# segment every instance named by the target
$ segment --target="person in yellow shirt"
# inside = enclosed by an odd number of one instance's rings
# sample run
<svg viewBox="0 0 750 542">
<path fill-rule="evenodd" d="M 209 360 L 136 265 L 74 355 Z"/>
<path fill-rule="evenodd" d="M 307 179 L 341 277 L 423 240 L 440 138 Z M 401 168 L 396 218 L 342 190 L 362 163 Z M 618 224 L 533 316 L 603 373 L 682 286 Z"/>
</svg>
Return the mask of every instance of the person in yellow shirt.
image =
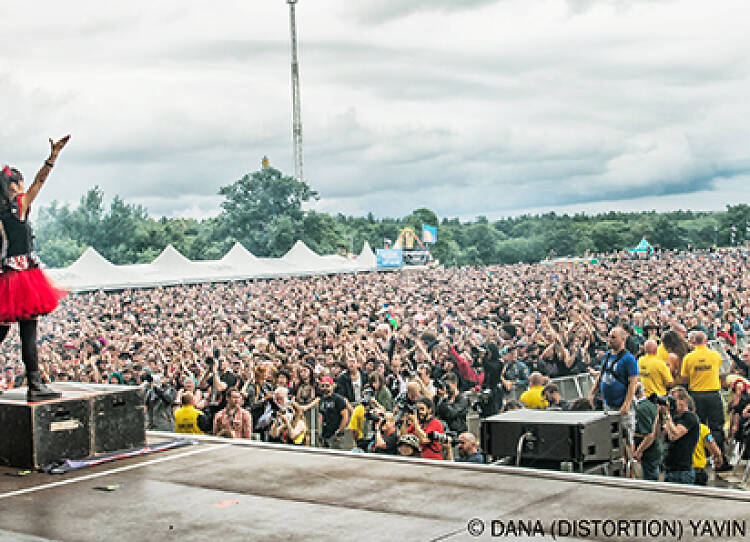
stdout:
<svg viewBox="0 0 750 542">
<path fill-rule="evenodd" d="M 199 418 L 203 416 L 203 412 L 194 407 L 194 397 L 192 393 L 182 393 L 181 406 L 175 413 L 175 432 L 179 433 L 198 434 L 204 434 L 200 428 L 198 422 Z"/>
<path fill-rule="evenodd" d="M 720 391 L 721 386 L 719 373 L 721 366 L 721 355 L 707 347 L 707 335 L 701 331 L 691 331 L 688 338 L 695 349 L 683 357 L 681 372 L 681 380 L 688 388 L 691 396 L 695 402 L 696 412 L 700 421 L 709 427 L 719 449 L 723 451 L 724 437 L 723 427 L 724 423 L 724 409 Z"/>
<path fill-rule="evenodd" d="M 655 340 L 647 340 L 644 344 L 644 348 L 645 354 L 638 359 L 638 373 L 644 388 L 644 393 L 647 398 L 655 393 L 663 397 L 667 392 L 667 388 L 672 386 L 673 380 L 670 370 L 666 363 L 658 357 L 657 352 L 658 346 Z"/>
<path fill-rule="evenodd" d="M 365 409 L 362 404 L 358 404 L 353 410 L 347 429 L 349 429 L 352 433 L 352 437 L 355 443 L 364 438 L 365 413 Z"/>
<path fill-rule="evenodd" d="M 722 465 L 722 453 L 714 439 L 708 426 L 700 422 L 699 427 L 699 437 L 693 455 L 693 467 L 695 474 L 695 485 L 707 486 L 708 476 L 705 470 L 707 463 L 707 458 L 706 449 L 710 452 L 714 460 L 714 468 L 719 469 Z M 691 397 L 688 401 L 688 407 L 691 411 L 695 411 L 695 404 Z"/>
<path fill-rule="evenodd" d="M 529 377 L 529 389 L 524 392 L 519 398 L 519 402 L 523 404 L 526 408 L 535 409 L 545 409 L 550 405 L 544 398 L 542 393 L 545 383 L 545 378 L 540 372 L 533 372 Z"/>
</svg>

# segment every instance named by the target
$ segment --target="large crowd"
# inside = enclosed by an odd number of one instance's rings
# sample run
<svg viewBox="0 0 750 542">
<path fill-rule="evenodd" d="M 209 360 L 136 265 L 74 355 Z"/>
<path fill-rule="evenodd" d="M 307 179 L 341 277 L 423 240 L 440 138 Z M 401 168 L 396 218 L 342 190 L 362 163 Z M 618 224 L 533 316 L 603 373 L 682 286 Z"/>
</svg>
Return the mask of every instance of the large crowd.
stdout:
<svg viewBox="0 0 750 542">
<path fill-rule="evenodd" d="M 594 264 L 558 265 L 551 263 L 417 270 L 178 286 L 150 289 L 70 294 L 53 314 L 39 320 L 39 354 L 43 376 L 48 382 L 73 381 L 144 386 L 150 429 L 203 433 L 304 445 L 313 440 L 326 447 L 469 461 L 483 461 L 475 436 L 467 430 L 467 415 L 474 409 L 483 417 L 510 408 L 596 408 L 609 401 L 606 393 L 568 405 L 550 379 L 583 373 L 612 384 L 618 375 L 607 368 L 606 360 L 621 339 L 622 349 L 634 358 L 660 359 L 665 388 L 637 375 L 635 383 L 648 389 L 630 392 L 627 377 L 623 385 L 627 402 L 653 390 L 663 394 L 684 377 L 683 360 L 698 344 L 695 339 L 718 340 L 733 359 L 731 383 L 747 378 L 750 351 L 739 348 L 750 325 L 748 250 L 741 248 L 660 253 L 644 258 L 615 253 Z M 2 344 L 0 390 L 23 385 L 23 372 L 16 338 Z M 735 415 L 728 431 L 739 431 L 749 390 L 740 390 L 729 406 Z M 311 412 L 316 414 L 314 437 L 309 423 Z"/>
</svg>

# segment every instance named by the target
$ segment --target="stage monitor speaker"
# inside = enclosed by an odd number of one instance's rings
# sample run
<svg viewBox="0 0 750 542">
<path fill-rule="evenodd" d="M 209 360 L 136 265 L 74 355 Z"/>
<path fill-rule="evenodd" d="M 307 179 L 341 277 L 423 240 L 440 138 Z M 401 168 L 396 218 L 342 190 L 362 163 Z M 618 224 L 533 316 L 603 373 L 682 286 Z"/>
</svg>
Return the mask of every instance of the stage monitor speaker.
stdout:
<svg viewBox="0 0 750 542">
<path fill-rule="evenodd" d="M 37 468 L 62 458 L 83 458 L 91 455 L 91 401 L 85 396 L 70 396 L 54 400 L 35 403 L 26 403 L 26 388 L 7 392 L 0 397 L 0 426 L 2 433 L 0 440 L 0 462 L 10 466 L 25 468 Z"/>
<path fill-rule="evenodd" d="M 622 454 L 620 434 L 620 415 L 615 413 L 593 412 L 571 412 L 525 409 L 520 409 L 496 415 L 482 420 L 481 429 L 481 439 L 483 450 L 494 458 L 498 458 L 517 455 L 519 442 L 522 436 L 521 459 L 584 463 L 598 461 L 612 461 L 620 458 Z"/>
<path fill-rule="evenodd" d="M 20 388 L 9 391 L 0 396 L 0 463 L 23 468 L 39 468 L 59 459 L 81 459 L 100 453 L 128 449 L 145 444 L 145 415 L 144 394 L 141 388 L 130 386 L 66 383 L 53 383 L 52 388 L 63 393 L 61 398 L 33 403 L 26 403 L 26 388 Z"/>
</svg>

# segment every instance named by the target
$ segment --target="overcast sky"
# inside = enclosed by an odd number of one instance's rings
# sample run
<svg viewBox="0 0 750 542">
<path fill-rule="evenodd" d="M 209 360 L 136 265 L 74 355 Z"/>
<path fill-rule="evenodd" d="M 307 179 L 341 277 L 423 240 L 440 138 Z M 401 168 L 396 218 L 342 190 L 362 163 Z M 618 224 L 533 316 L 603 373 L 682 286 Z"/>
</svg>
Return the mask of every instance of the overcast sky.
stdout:
<svg viewBox="0 0 750 542">
<path fill-rule="evenodd" d="M 305 171 L 305 179 L 321 196 L 316 209 L 355 215 L 400 216 L 424 205 L 442 217 L 487 215 L 491 219 L 527 211 L 723 209 L 727 203 L 750 202 L 750 31 L 750 1 L 736 0 L 299 0 L 297 7 Z M 260 168 L 263 154 L 284 173 L 292 175 L 288 4 L 284 0 L 116 2 L 110 1 L 5 1 L 0 6 L 4 35 L 0 49 L 0 162 L 18 166 L 30 179 L 46 156 L 49 136 L 74 135 L 38 200 L 44 206 L 55 200 L 76 202 L 87 189 L 98 183 L 109 199 L 115 195 L 146 206 L 151 215 L 206 217 L 219 212 L 218 188 Z"/>
</svg>

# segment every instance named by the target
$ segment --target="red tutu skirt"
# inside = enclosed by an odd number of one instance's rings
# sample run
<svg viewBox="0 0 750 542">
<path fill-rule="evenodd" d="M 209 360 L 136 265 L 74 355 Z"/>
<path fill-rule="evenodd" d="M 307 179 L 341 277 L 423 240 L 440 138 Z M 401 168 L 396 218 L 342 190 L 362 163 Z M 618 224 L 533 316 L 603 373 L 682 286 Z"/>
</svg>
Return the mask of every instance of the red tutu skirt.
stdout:
<svg viewBox="0 0 750 542">
<path fill-rule="evenodd" d="M 36 267 L 21 271 L 11 270 L 0 274 L 0 322 L 7 323 L 31 319 L 37 316 L 47 314 L 53 311 L 67 292 L 55 287 L 41 269 Z"/>
</svg>

